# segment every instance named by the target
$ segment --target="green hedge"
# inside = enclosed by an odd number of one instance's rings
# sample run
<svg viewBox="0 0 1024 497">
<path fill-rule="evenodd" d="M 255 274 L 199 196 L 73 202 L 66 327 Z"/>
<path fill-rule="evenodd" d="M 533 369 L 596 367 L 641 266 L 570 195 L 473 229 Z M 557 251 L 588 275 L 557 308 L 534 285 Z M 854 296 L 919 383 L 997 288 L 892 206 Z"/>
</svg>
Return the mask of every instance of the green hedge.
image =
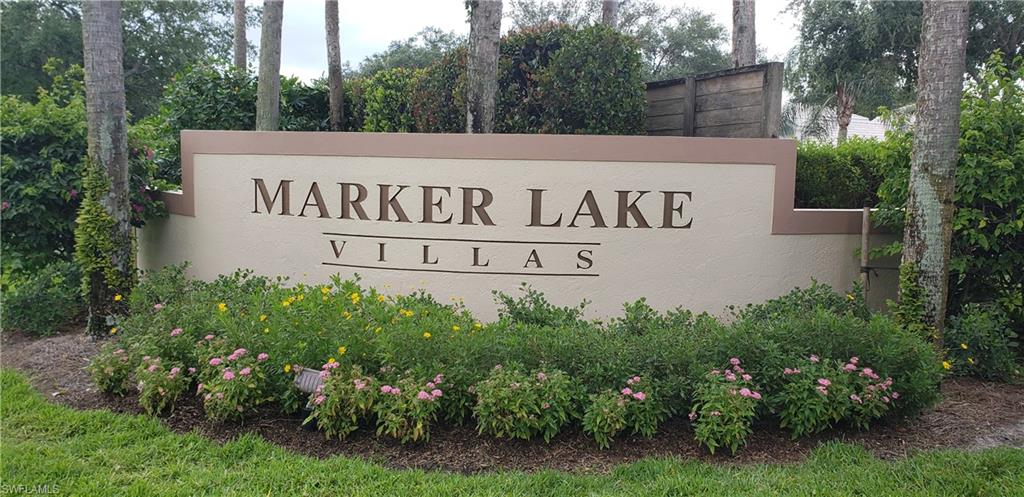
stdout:
<svg viewBox="0 0 1024 497">
<path fill-rule="evenodd" d="M 403 68 L 395 68 L 378 71 L 364 85 L 365 114 L 363 130 L 371 132 L 410 132 L 416 130 L 412 112 L 411 99 L 416 82 L 420 75 L 420 70 L 414 70 Z"/>
<path fill-rule="evenodd" d="M 798 146 L 795 206 L 799 208 L 851 208 L 874 207 L 877 203 L 876 191 L 882 180 L 880 143 L 876 140 L 852 138 L 839 145 L 810 141 L 800 142 Z"/>
</svg>

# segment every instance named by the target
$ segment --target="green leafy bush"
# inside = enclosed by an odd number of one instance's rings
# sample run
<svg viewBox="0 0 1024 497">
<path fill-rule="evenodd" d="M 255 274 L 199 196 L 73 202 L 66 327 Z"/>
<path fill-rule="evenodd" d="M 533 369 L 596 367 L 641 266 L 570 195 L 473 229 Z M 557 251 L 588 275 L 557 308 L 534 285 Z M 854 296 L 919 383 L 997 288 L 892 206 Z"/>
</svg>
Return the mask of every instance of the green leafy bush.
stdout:
<svg viewBox="0 0 1024 497">
<path fill-rule="evenodd" d="M 501 133 L 629 134 L 644 134 L 645 93 L 639 51 L 630 38 L 604 26 L 591 26 L 578 29 L 563 24 L 546 24 L 509 33 L 502 39 L 499 58 L 497 108 L 495 131 Z"/>
<path fill-rule="evenodd" d="M 496 99 L 496 114 L 495 133 L 538 133 L 544 126 L 544 111 L 542 99 L 541 76 L 546 70 L 551 61 L 552 55 L 561 48 L 564 39 L 573 29 L 560 24 L 546 24 L 541 26 L 533 27 L 511 32 L 501 39 L 498 65 L 498 91 Z"/>
<path fill-rule="evenodd" d="M 83 315 L 85 307 L 81 292 L 81 273 L 77 265 L 69 261 L 58 260 L 47 265 L 18 282 L 10 289 L 4 292 L 2 309 L 3 329 L 14 329 L 37 335 L 53 335 Z"/>
<path fill-rule="evenodd" d="M 173 183 L 180 182 L 180 131 L 185 130 L 254 130 L 257 78 L 251 73 L 231 66 L 218 64 L 203 64 L 181 70 L 168 84 L 161 99 L 159 112 L 147 118 L 137 125 L 145 125 L 153 129 L 151 140 L 155 161 L 159 168 L 159 177 Z M 305 84 L 295 77 L 282 77 L 280 111 L 280 129 L 288 131 L 325 131 L 329 129 L 329 92 L 325 82 L 320 80 Z M 363 129 L 363 89 L 361 80 L 346 80 L 343 85 L 344 93 L 344 116 L 343 131 L 358 131 Z"/>
<path fill-rule="evenodd" d="M 771 398 L 772 404 L 776 406 L 780 420 L 780 427 L 790 430 L 794 438 L 817 433 L 842 421 L 848 421 L 861 428 L 866 428 L 872 420 L 882 417 L 901 396 L 893 387 L 893 381 L 890 377 L 884 380 L 870 368 L 860 366 L 860 358 L 852 357 L 846 363 L 832 359 L 823 360 L 814 354 L 798 363 L 797 367 L 784 369 L 785 379 L 781 388 Z"/>
<path fill-rule="evenodd" d="M 877 204 L 876 192 L 882 180 L 880 173 L 881 164 L 879 141 L 854 137 L 837 145 L 813 141 L 803 141 L 798 144 L 797 157 L 795 206 L 799 208 L 853 208 L 872 207 Z"/>
<path fill-rule="evenodd" d="M 364 89 L 365 114 L 363 131 L 376 132 L 408 132 L 416 130 L 411 107 L 411 97 L 417 80 L 420 76 L 422 70 L 411 70 L 403 68 L 394 68 L 379 71 L 375 75 L 365 82 Z"/>
<path fill-rule="evenodd" d="M 40 88 L 36 102 L 29 102 L 13 96 L 0 96 L 0 145 L 4 153 L 0 157 L 0 173 L 4 181 L 3 201 L 0 205 L 0 218 L 3 224 L 2 243 L 4 272 L 32 271 L 58 258 L 70 258 L 74 250 L 74 235 L 76 212 L 84 196 L 83 179 L 87 140 L 83 71 L 78 65 L 61 70 L 60 61 L 50 59 L 45 68 L 54 80 L 49 88 Z M 162 205 L 143 187 L 162 188 L 166 185 L 152 181 L 156 168 L 144 140 L 144 133 L 134 127 L 129 130 L 130 199 L 133 209 L 133 224 L 140 227 L 147 219 L 163 215 Z"/>
<path fill-rule="evenodd" d="M 963 308 L 962 313 L 951 318 L 943 336 L 948 359 L 954 374 L 966 376 L 974 376 L 988 380 L 1014 381 L 1021 378 L 1021 366 L 1019 362 L 1017 334 L 1012 331 L 1009 320 L 999 307 L 990 305 L 969 304 Z"/>
<path fill-rule="evenodd" d="M 820 308 L 826 309 L 837 314 L 849 314 L 866 320 L 871 315 L 859 283 L 855 283 L 853 289 L 844 295 L 837 292 L 828 285 L 818 283 L 815 279 L 812 284 L 805 288 L 795 288 L 785 295 L 757 304 L 749 304 L 742 308 L 731 306 L 729 308 L 736 318 L 751 321 L 771 321 L 788 316 L 802 314 Z"/>
<path fill-rule="evenodd" d="M 166 364 L 158 357 L 145 356 L 135 373 L 140 405 L 151 415 L 159 414 L 172 407 L 177 400 L 188 388 L 191 382 L 181 364 Z"/>
<path fill-rule="evenodd" d="M 739 358 L 734 357 L 729 360 L 729 365 L 722 370 L 717 369 L 710 371 L 698 385 L 694 397 L 694 402 L 689 418 L 694 427 L 696 439 L 713 453 L 719 447 L 728 447 L 733 454 L 744 442 L 751 432 L 757 409 L 758 403 L 763 397 L 757 390 L 752 376 L 743 369 Z"/>
<path fill-rule="evenodd" d="M 198 392 L 203 395 L 205 412 L 208 419 L 215 422 L 221 422 L 233 419 L 237 420 L 243 418 L 257 407 L 272 399 L 268 390 L 267 371 L 263 368 L 267 358 L 266 353 L 252 354 L 245 348 L 239 348 L 224 357 L 214 357 L 201 366 L 200 373 L 203 383 L 199 383 Z"/>
<path fill-rule="evenodd" d="M 639 376 L 634 376 L 625 380 L 625 386 L 617 391 L 608 390 L 599 394 L 590 395 L 590 405 L 586 408 L 582 422 L 584 431 L 592 435 L 600 448 L 607 448 L 613 438 L 625 428 L 629 428 L 635 434 L 647 437 L 653 436 L 659 425 L 669 415 L 669 409 L 661 403 L 651 384 L 645 381 Z"/>
<path fill-rule="evenodd" d="M 547 326 L 569 326 L 582 323 L 582 316 L 586 305 L 586 301 L 575 307 L 558 307 L 548 302 L 544 295 L 524 283 L 520 288 L 522 295 L 516 298 L 499 291 L 493 292 L 494 298 L 499 307 L 498 314 L 500 319 L 519 324 Z"/>
<path fill-rule="evenodd" d="M 1018 83 L 1024 78 L 1024 60 L 1019 59 L 1009 67 L 995 54 L 974 79 L 967 83 L 961 103 L 961 121 L 958 160 L 953 201 L 956 206 L 952 221 L 953 232 L 949 282 L 950 298 L 948 307 L 953 315 L 965 304 L 994 302 L 1001 306 L 1010 318 L 1017 333 L 1024 329 L 1024 249 L 1024 188 L 1021 177 L 1024 164 L 1024 97 L 1024 91 Z M 879 222 L 898 231 L 902 229 L 909 180 L 912 127 L 898 125 L 883 142 L 882 183 L 879 189 Z M 902 247 L 896 242 L 888 252 L 898 253 Z"/>
<path fill-rule="evenodd" d="M 551 56 L 550 64 L 540 78 L 543 125 L 540 132 L 566 134 L 643 134 L 646 105 L 644 84 L 641 76 L 642 64 L 638 47 L 632 39 L 610 27 L 600 24 L 575 31 L 565 38 L 560 49 Z"/>
<path fill-rule="evenodd" d="M 431 382 L 407 376 L 399 378 L 394 385 L 385 384 L 380 387 L 380 395 L 374 409 L 378 424 L 377 434 L 383 433 L 404 443 L 429 440 L 431 424 L 435 422 L 443 394 L 441 388 L 444 378 L 438 373 Z"/>
<path fill-rule="evenodd" d="M 363 370 L 356 365 L 346 371 L 335 371 L 339 363 L 333 362 L 322 365 L 320 376 L 324 382 L 309 396 L 314 409 L 304 422 L 304 424 L 316 420 L 317 426 L 329 438 L 333 436 L 343 438 L 358 428 L 360 421 L 366 419 L 372 411 L 377 395 L 377 386 L 375 378 L 363 374 Z"/>
<path fill-rule="evenodd" d="M 120 344 L 112 342 L 104 345 L 96 356 L 91 359 L 87 369 L 93 382 L 101 391 L 112 394 L 123 395 L 132 388 L 132 377 L 135 364 L 127 350 Z"/>
<path fill-rule="evenodd" d="M 463 46 L 443 55 L 441 59 L 422 70 L 412 85 L 410 101 L 411 112 L 414 122 L 414 127 L 418 132 L 435 133 L 460 133 L 465 131 L 465 94 L 467 49 Z"/>
<path fill-rule="evenodd" d="M 575 418 L 578 389 L 566 374 L 557 370 L 539 370 L 527 375 L 515 366 L 507 367 L 497 365 L 486 379 L 474 385 L 477 401 L 473 411 L 481 434 L 485 433 L 498 437 L 529 439 L 539 435 L 548 443 L 568 422 Z"/>
</svg>

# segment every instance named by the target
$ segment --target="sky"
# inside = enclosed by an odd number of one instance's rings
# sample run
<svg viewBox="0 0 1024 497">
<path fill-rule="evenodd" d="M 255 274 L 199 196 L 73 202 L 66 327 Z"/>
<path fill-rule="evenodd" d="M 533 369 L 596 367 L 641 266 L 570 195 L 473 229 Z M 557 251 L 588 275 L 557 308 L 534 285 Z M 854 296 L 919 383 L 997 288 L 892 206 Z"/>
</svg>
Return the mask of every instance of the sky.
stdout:
<svg viewBox="0 0 1024 497">
<path fill-rule="evenodd" d="M 409 38 L 427 26 L 433 26 L 460 34 L 468 34 L 467 16 L 463 0 L 339 0 L 340 39 L 342 58 L 355 69 L 366 56 L 385 50 L 391 41 Z M 324 4 L 322 0 L 284 0 L 281 73 L 308 80 L 320 77 L 326 72 L 326 56 L 324 18 Z M 781 60 L 794 44 L 798 34 L 795 19 L 783 12 L 789 0 L 757 0 L 755 17 L 757 44 L 764 49 L 771 60 Z M 712 14 L 727 30 L 731 30 L 731 0 L 655 0 L 666 7 L 683 7 L 696 8 Z M 250 42 L 258 45 L 260 36 L 259 27 L 251 27 L 246 34 Z M 261 1 L 247 0 L 250 5 L 261 5 Z"/>
</svg>

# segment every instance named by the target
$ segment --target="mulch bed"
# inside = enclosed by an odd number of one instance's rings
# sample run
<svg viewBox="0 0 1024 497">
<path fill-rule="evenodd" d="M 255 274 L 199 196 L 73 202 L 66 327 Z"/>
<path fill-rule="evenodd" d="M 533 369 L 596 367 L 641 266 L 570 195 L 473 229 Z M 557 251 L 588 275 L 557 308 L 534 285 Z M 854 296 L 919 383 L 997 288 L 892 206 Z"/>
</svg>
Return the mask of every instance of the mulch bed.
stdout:
<svg viewBox="0 0 1024 497">
<path fill-rule="evenodd" d="M 664 424 L 654 438 L 621 437 L 609 449 L 599 450 L 591 438 L 575 429 L 560 433 L 549 445 L 539 441 L 503 440 L 477 434 L 473 426 L 443 426 L 433 429 L 429 443 L 404 446 L 387 438 L 374 436 L 372 429 L 359 430 L 344 441 L 326 439 L 322 434 L 301 426 L 302 415 L 286 416 L 270 406 L 245 423 L 214 424 L 206 421 L 198 396 L 185 396 L 163 422 L 175 432 L 197 432 L 221 443 L 252 432 L 289 450 L 316 457 L 342 455 L 359 457 L 394 468 L 422 468 L 467 473 L 502 470 L 532 471 L 550 469 L 587 473 L 607 471 L 615 465 L 653 456 L 703 460 L 731 464 L 798 462 L 822 441 L 839 440 L 860 445 L 882 458 L 903 457 L 917 450 L 945 448 L 978 449 L 999 446 L 1024 447 L 1024 386 L 952 378 L 942 385 L 943 402 L 916 418 L 879 426 L 865 432 L 841 430 L 794 441 L 787 434 L 771 426 L 759 427 L 735 457 L 720 453 L 713 456 L 695 442 L 686 421 L 674 420 Z M 36 388 L 54 402 L 79 409 L 108 409 L 116 413 L 142 414 L 134 395 L 115 397 L 98 392 L 85 371 L 89 359 L 98 349 L 100 344 L 79 331 L 38 339 L 18 333 L 3 332 L 0 366 L 24 372 Z"/>
</svg>

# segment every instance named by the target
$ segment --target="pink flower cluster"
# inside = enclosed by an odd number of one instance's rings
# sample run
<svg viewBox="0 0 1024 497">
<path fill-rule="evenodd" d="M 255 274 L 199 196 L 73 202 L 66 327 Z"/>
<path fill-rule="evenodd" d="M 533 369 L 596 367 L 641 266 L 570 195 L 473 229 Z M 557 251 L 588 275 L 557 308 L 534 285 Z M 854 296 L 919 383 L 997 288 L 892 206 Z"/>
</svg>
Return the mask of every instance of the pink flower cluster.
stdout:
<svg viewBox="0 0 1024 497">
<path fill-rule="evenodd" d="M 831 386 L 831 381 L 826 378 L 819 378 L 817 381 L 818 385 L 815 389 L 821 394 L 827 396 L 829 392 L 827 387 Z"/>
<path fill-rule="evenodd" d="M 230 355 L 226 358 L 230 361 L 234 361 L 239 359 L 245 355 L 249 352 L 244 348 L 238 348 Z"/>
<path fill-rule="evenodd" d="M 634 391 L 630 386 L 637 386 L 641 383 L 641 378 L 635 375 L 626 381 L 628 386 L 620 390 L 620 394 L 625 397 L 630 397 L 639 401 L 644 401 L 648 396 L 642 391 Z"/>
<path fill-rule="evenodd" d="M 330 361 L 322 365 L 321 370 L 319 374 L 319 378 L 324 380 L 330 377 L 330 370 L 340 367 L 340 363 L 331 361 Z"/>
<path fill-rule="evenodd" d="M 357 378 L 353 380 L 354 387 L 358 390 L 364 390 L 367 386 L 367 379 Z"/>
<path fill-rule="evenodd" d="M 734 357 L 729 360 L 730 367 L 722 373 L 716 369 L 711 372 L 714 377 L 720 374 L 729 382 L 735 382 L 739 380 L 746 382 L 752 382 L 753 378 L 741 366 L 740 358 Z M 730 390 L 730 394 L 737 395 L 755 400 L 761 400 L 762 394 L 747 387 L 742 387 L 739 389 L 734 389 Z"/>
<path fill-rule="evenodd" d="M 798 368 L 788 368 L 788 367 L 783 370 L 784 375 L 791 375 L 800 374 L 801 372 L 802 371 Z"/>
<path fill-rule="evenodd" d="M 384 394 L 388 394 L 397 396 L 401 394 L 401 390 L 399 388 L 388 385 L 384 385 L 380 387 L 380 392 Z"/>
<path fill-rule="evenodd" d="M 180 328 L 174 328 L 170 333 L 171 338 L 172 337 L 176 337 L 182 334 L 184 329 Z"/>
</svg>

